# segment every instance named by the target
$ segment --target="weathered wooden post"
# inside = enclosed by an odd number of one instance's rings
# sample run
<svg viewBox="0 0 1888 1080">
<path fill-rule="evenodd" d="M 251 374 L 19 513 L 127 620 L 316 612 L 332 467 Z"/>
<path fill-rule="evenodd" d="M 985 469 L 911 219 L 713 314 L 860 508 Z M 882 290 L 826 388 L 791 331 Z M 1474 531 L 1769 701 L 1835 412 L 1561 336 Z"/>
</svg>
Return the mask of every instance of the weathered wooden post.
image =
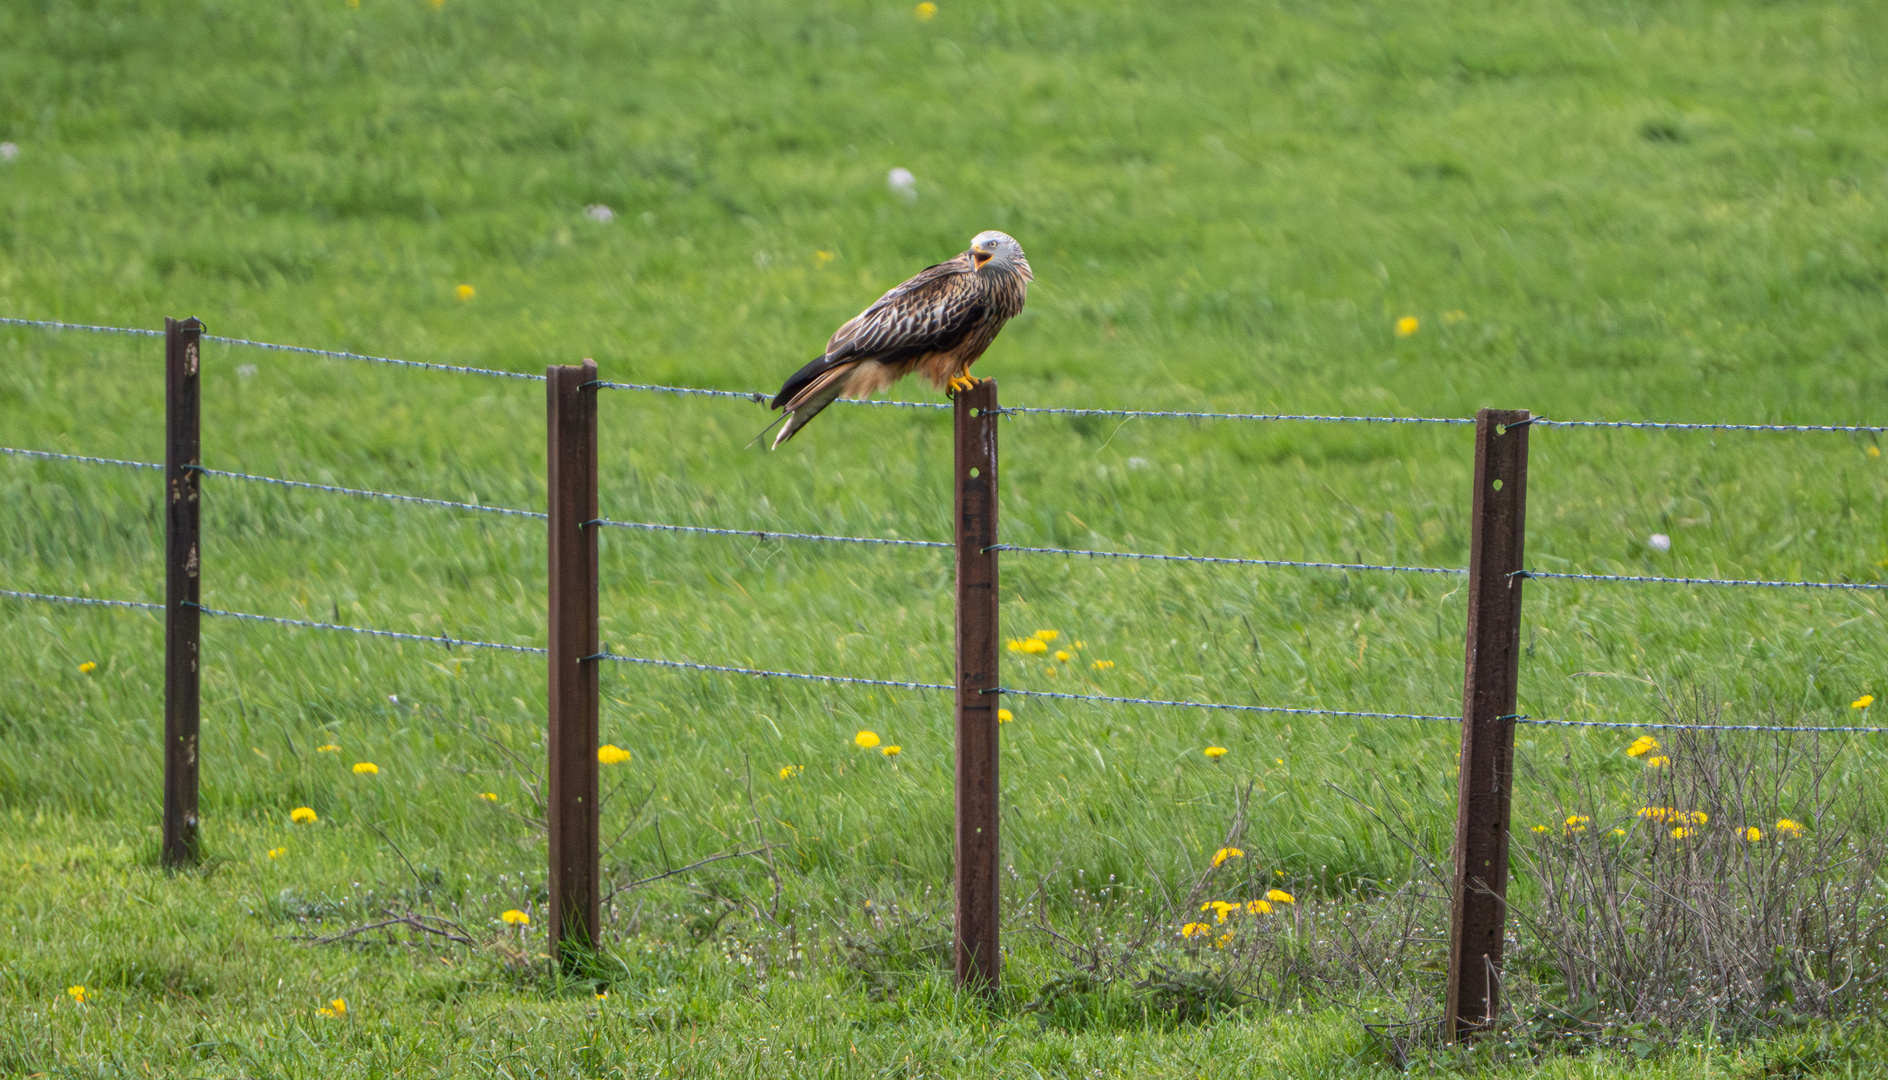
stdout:
<svg viewBox="0 0 1888 1080">
<path fill-rule="evenodd" d="M 553 953 L 568 970 L 599 943 L 599 879 L 598 728 L 599 706 L 598 558 L 597 519 L 597 436 L 596 363 L 586 358 L 582 365 L 547 367 L 548 435 L 548 768 L 549 932 Z"/>
<path fill-rule="evenodd" d="M 1499 977 L 1503 948 L 1522 596 L 1529 412 L 1483 409 L 1477 413 L 1463 706 L 1449 968 L 1444 1036 L 1454 1041 L 1492 1023 L 1499 1006 Z"/>
<path fill-rule="evenodd" d="M 194 865 L 200 857 L 199 802 L 200 670 L 199 607 L 201 561 L 199 528 L 200 446 L 200 339 L 204 325 L 194 316 L 180 321 L 167 317 L 165 367 L 166 441 L 164 511 L 165 537 L 165 666 L 162 864 L 172 869 Z"/>
<path fill-rule="evenodd" d="M 954 493 L 957 588 L 956 666 L 956 860 L 955 969 L 959 985 L 990 993 L 999 985 L 1001 959 L 999 944 L 999 695 L 993 691 L 999 686 L 998 552 L 990 549 L 998 542 L 997 382 L 989 378 L 954 398 Z"/>
</svg>

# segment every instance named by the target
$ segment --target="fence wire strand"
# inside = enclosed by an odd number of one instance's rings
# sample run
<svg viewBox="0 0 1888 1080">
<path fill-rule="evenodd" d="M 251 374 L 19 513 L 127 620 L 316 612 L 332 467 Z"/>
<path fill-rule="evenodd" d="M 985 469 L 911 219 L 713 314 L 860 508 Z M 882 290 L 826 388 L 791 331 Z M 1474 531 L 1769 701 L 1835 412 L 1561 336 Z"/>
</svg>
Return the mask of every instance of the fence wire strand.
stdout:
<svg viewBox="0 0 1888 1080">
<path fill-rule="evenodd" d="M 1728 579 L 1654 576 L 1644 575 L 1613 575 L 1549 572 L 1527 570 L 1517 572 L 1511 576 L 1545 579 L 1580 580 L 1605 582 L 1673 584 L 1742 587 L 1788 588 L 1876 591 L 1888 590 L 1888 584 L 1799 581 L 1781 581 L 1757 579 Z"/>
<path fill-rule="evenodd" d="M 548 514 L 532 511 L 362 489 L 269 477 L 190 465 L 191 470 L 204 474 L 280 486 L 427 505 L 542 520 L 548 520 Z"/>
<path fill-rule="evenodd" d="M 1034 547 L 998 544 L 984 550 L 1122 559 L 1261 566 L 1270 567 L 1397 572 L 1448 575 L 1466 575 L 1465 569 L 1376 564 L 1278 560 L 1230 557 L 1217 557 Z"/>
<path fill-rule="evenodd" d="M 312 629 L 335 631 L 378 637 L 436 643 L 447 645 L 544 655 L 549 652 L 543 648 L 456 638 L 446 635 L 426 635 L 351 626 L 343 624 L 296 619 L 217 609 L 199 604 L 185 604 L 207 615 Z"/>
<path fill-rule="evenodd" d="M 145 469 L 164 469 L 163 464 L 155 463 L 97 457 L 6 447 L 0 447 L 0 453 L 44 459 L 73 461 L 85 463 Z"/>
<path fill-rule="evenodd" d="M 983 692 L 1027 697 L 1154 706 L 1192 708 L 1210 710 L 1365 718 L 1460 722 L 1460 716 L 1343 710 L 1205 702 L 1037 691 L 1011 687 L 1001 687 Z"/>
<path fill-rule="evenodd" d="M 1652 729 L 1738 732 L 1747 731 L 1790 733 L 1841 733 L 1874 734 L 1888 733 L 1888 728 L 1864 726 L 1761 725 L 1753 724 L 1699 724 L 1672 722 L 1624 722 L 1590 721 L 1535 717 L 1523 714 L 1505 718 L 1524 724 L 1554 726 L 1633 730 Z"/>
<path fill-rule="evenodd" d="M 0 595 L 21 599 L 78 605 L 119 607 L 145 609 L 163 610 L 164 605 L 155 603 L 94 598 L 4 589 L 0 589 Z"/>
<path fill-rule="evenodd" d="M 1705 430 L 1787 432 L 1888 433 L 1888 427 L 1863 425 L 1808 425 L 1622 421 L 1559 421 L 1537 418 L 1530 422 L 1535 426 L 1553 427 L 1673 430 Z"/>
<path fill-rule="evenodd" d="M 122 334 L 137 336 L 164 337 L 164 332 L 158 330 L 101 325 L 69 323 L 51 320 L 38 320 L 4 317 L 0 317 L 0 324 L 47 329 Z"/>
<path fill-rule="evenodd" d="M 605 651 L 583 658 L 587 660 L 603 660 L 669 668 L 746 675 L 750 676 L 831 683 L 853 684 L 918 690 L 953 691 L 957 688 L 951 685 L 909 681 L 869 679 L 865 678 L 801 673 L 762 669 L 626 656 Z"/>
<path fill-rule="evenodd" d="M 421 362 L 342 351 L 264 342 L 246 339 L 203 334 L 200 340 L 217 342 L 228 345 L 297 353 L 436 371 L 469 374 L 534 381 L 546 381 L 543 375 L 467 366 Z"/>
<path fill-rule="evenodd" d="M 628 522 L 600 518 L 584 522 L 585 527 L 591 525 L 638 530 L 748 537 L 761 539 L 848 543 L 870 545 L 936 548 L 955 548 L 955 544 L 947 542 L 890 538 L 862 537 L 755 530 L 746 530 L 653 523 Z"/>
</svg>

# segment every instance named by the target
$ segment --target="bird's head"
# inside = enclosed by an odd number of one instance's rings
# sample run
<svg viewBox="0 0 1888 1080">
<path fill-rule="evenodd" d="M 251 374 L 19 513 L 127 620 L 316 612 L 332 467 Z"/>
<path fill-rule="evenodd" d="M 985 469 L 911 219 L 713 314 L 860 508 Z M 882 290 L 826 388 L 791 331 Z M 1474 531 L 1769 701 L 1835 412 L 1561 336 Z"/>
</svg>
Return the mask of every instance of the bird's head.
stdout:
<svg viewBox="0 0 1888 1080">
<path fill-rule="evenodd" d="M 1003 232 L 990 230 L 978 234 L 972 241 L 968 253 L 978 271 L 994 270 L 999 272 L 1020 274 L 1025 281 L 1033 281 L 1033 275 L 1026 257 L 1017 241 Z"/>
</svg>

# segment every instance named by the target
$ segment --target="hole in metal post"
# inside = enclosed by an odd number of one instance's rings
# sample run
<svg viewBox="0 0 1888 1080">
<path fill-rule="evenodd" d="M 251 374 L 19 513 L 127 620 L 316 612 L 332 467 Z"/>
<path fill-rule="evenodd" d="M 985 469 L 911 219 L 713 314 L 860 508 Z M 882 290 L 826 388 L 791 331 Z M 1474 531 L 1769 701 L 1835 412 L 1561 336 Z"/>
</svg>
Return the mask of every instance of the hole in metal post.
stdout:
<svg viewBox="0 0 1888 1080">
<path fill-rule="evenodd" d="M 1508 426 L 1504 424 L 1498 424 L 1496 428 L 1496 435 L 1498 436 L 1505 435 Z"/>
<path fill-rule="evenodd" d="M 1503 481 L 1497 477 L 1492 483 L 1493 489 L 1498 491 L 1502 489 L 1503 485 Z"/>
<path fill-rule="evenodd" d="M 969 471 L 969 477 L 975 478 L 980 476 L 980 470 L 973 466 Z"/>
<path fill-rule="evenodd" d="M 976 407 L 971 407 L 968 414 L 973 418 L 980 416 L 980 409 Z"/>
</svg>

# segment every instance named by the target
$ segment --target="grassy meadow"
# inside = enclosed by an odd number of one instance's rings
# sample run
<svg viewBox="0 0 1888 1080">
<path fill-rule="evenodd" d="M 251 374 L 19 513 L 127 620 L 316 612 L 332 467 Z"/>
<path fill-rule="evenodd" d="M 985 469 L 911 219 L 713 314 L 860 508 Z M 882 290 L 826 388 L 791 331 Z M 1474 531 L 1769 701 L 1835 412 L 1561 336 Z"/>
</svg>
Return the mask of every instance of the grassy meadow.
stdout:
<svg viewBox="0 0 1888 1080">
<path fill-rule="evenodd" d="M 567 0 L 285 0 L 281 3 L 29 0 L 0 7 L 0 283 L 0 315 L 148 327 L 196 314 L 217 334 L 528 373 L 594 356 L 605 379 L 770 392 L 871 298 L 990 227 L 1015 235 L 1037 271 L 1028 307 L 979 364 L 1006 404 L 1461 417 L 1487 405 L 1568 418 L 1879 425 L 1888 370 L 1888 7 L 1864 3 L 1428 2 L 1035 5 L 943 0 L 929 19 L 902 2 L 582 4 Z M 634 756 L 604 769 L 606 868 L 621 883 L 762 843 L 771 849 L 617 893 L 594 979 L 552 978 L 539 958 L 543 895 L 541 659 L 205 619 L 202 871 L 156 869 L 163 639 L 154 613 L 0 602 L 0 1076 L 1366 1076 L 1395 1070 L 1358 1022 L 1369 993 L 1174 1021 L 1121 996 L 1074 1019 L 1037 1004 L 1070 963 L 1042 919 L 1114 933 L 1151 917 L 1175 934 L 1201 890 L 1240 901 L 1285 884 L 1306 908 L 1381 890 L 1449 857 L 1458 730 L 1446 722 L 1273 716 L 1012 699 L 1004 737 L 1007 989 L 992 1005 L 953 994 L 948 969 L 952 746 L 947 696 L 610 666 L 602 736 Z M 1009 544 L 1457 567 L 1467 562 L 1471 428 L 1015 416 L 1002 427 L 1002 537 Z M 1072 656 L 1008 654 L 1004 682 L 1030 689 L 1442 715 L 1460 712 L 1464 588 L 1457 578 L 1009 556 L 1002 563 L 1005 633 L 1053 630 Z M 1527 558 L 1536 570 L 1888 582 L 1888 464 L 1872 435 L 1538 429 L 1532 433 Z M 1520 708 L 1535 716 L 1650 723 L 1702 696 L 1730 722 L 1857 723 L 1862 694 L 1888 694 L 1878 593 L 1528 583 Z M 602 538 L 604 638 L 619 654 L 934 683 L 950 679 L 949 553 L 612 530 Z M 210 479 L 205 479 L 203 603 L 221 609 L 541 646 L 545 537 L 538 522 Z M 204 351 L 207 467 L 541 510 L 542 386 L 210 344 Z M 948 413 L 836 407 L 776 454 L 748 445 L 768 414 L 747 402 L 611 391 L 602 397 L 603 514 L 621 520 L 948 540 Z M 0 588 L 148 601 L 163 596 L 155 473 L 0 455 Z M 0 445 L 150 461 L 162 458 L 162 345 L 151 339 L 0 326 Z M 1717 1039 L 1705 1019 L 1651 1053 L 1442 1056 L 1432 1066 L 1550 1077 L 1861 1074 L 1881 1048 L 1809 1053 L 1785 1039 Z M 1631 821 L 1647 774 L 1624 731 L 1522 728 L 1515 824 Z M 310 943 L 408 909 L 450 917 L 474 944 Z M 1828 741 L 1827 787 L 1863 808 L 1888 756 L 1870 736 Z M 1769 813 L 1807 819 L 1818 792 L 1787 788 Z M 914 200 L 887 189 L 892 167 L 916 174 Z M 1209 869 L 1230 836 L 1244 857 Z M 867 729 L 900 754 L 854 745 Z"/>
</svg>

